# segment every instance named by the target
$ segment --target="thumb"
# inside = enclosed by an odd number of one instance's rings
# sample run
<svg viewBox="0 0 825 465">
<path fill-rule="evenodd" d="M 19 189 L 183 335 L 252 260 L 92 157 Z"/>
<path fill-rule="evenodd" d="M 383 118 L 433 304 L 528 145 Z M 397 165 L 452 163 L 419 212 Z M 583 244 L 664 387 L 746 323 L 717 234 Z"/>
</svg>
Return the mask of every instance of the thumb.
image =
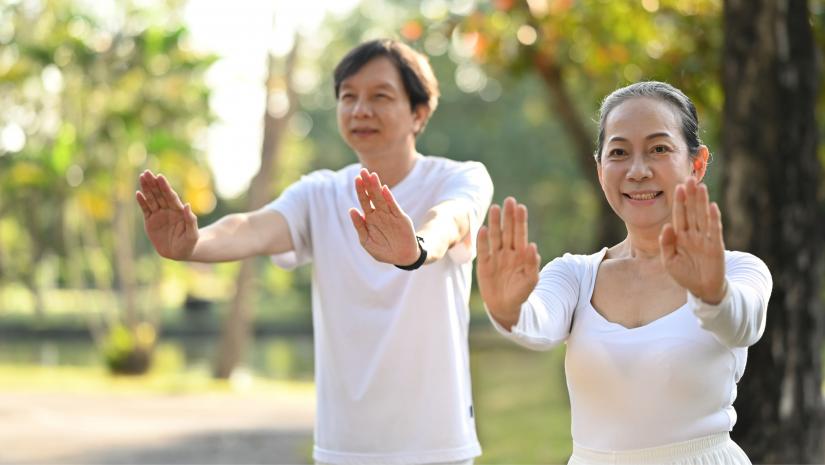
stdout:
<svg viewBox="0 0 825 465">
<path fill-rule="evenodd" d="M 350 217 L 358 235 L 360 243 L 363 244 L 366 242 L 368 234 L 367 231 L 367 226 L 364 218 L 360 212 L 354 208 L 350 208 L 349 213 Z"/>
<path fill-rule="evenodd" d="M 198 229 L 197 219 L 196 215 L 192 211 L 190 203 L 186 203 L 183 210 L 184 219 L 187 229 L 196 230 Z"/>
<path fill-rule="evenodd" d="M 672 224 L 668 223 L 663 228 L 659 237 L 659 241 L 662 259 L 667 260 L 676 254 L 676 234 Z"/>
</svg>

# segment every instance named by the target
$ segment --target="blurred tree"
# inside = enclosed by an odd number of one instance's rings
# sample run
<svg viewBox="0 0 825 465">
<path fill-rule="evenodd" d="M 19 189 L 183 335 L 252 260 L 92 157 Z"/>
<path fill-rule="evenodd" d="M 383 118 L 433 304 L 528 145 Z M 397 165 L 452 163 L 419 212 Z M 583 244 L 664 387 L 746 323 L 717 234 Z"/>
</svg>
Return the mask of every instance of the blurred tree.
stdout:
<svg viewBox="0 0 825 465">
<path fill-rule="evenodd" d="M 139 300 L 136 271 L 134 186 L 138 171 L 148 165 L 182 181 L 194 210 L 201 213 L 214 207 L 214 195 L 194 144 L 209 122 L 208 93 L 202 75 L 213 59 L 190 51 L 185 44 L 186 32 L 175 14 L 177 3 L 158 3 L 150 10 L 119 3 L 106 15 L 94 13 L 69 0 L 4 3 L 0 8 L 0 145 L 0 184 L 3 218 L 22 225 L 27 244 L 26 263 L 16 276 L 4 275 L 3 280 L 21 279 L 37 294 L 40 290 L 31 276 L 37 274 L 47 253 L 59 257 L 60 283 L 77 288 L 93 287 L 117 290 L 123 314 L 108 320 L 121 321 L 134 333 L 141 327 L 139 341 L 151 340 L 142 322 L 150 316 L 141 311 L 153 303 Z M 150 253 L 145 240 L 139 253 Z M 148 276 L 149 284 L 157 284 L 157 277 Z M 10 247 L 7 240 L 0 247 Z"/>
<path fill-rule="evenodd" d="M 749 350 L 748 371 L 736 403 L 740 419 L 733 433 L 755 463 L 823 463 L 822 441 L 824 429 L 821 363 L 823 332 L 822 293 L 824 231 L 822 165 L 817 153 L 819 141 L 815 115 L 817 96 L 823 86 L 820 70 L 822 55 L 815 42 L 807 0 L 725 0 L 725 44 L 723 64 L 725 98 L 723 143 L 728 162 L 725 178 L 726 237 L 729 248 L 750 251 L 765 260 L 775 279 L 765 334 L 760 342 Z"/>
<path fill-rule="evenodd" d="M 271 200 L 277 166 L 286 134 L 287 125 L 294 114 L 297 106 L 294 84 L 295 65 L 299 50 L 299 41 L 296 36 L 291 50 L 283 60 L 276 59 L 271 53 L 268 57 L 268 72 L 266 84 L 266 95 L 260 168 L 252 180 L 248 191 L 246 211 L 253 211 L 261 208 Z M 236 290 L 231 304 L 229 313 L 224 323 L 220 344 L 213 372 L 216 378 L 227 379 L 242 357 L 248 342 L 252 320 L 252 304 L 255 292 L 255 258 L 249 258 L 242 262 L 236 278 Z"/>
<path fill-rule="evenodd" d="M 602 98 L 618 87 L 641 80 L 660 80 L 670 82 L 685 91 L 695 102 L 700 112 L 710 117 L 703 122 L 706 127 L 716 127 L 714 116 L 722 105 L 717 73 L 721 35 L 719 26 L 720 6 L 718 0 L 651 0 L 628 2 L 612 2 L 601 0 L 493 0 L 446 18 L 440 33 L 487 69 L 502 70 L 516 76 L 537 75 L 547 91 L 552 115 L 563 125 L 581 175 L 590 181 L 598 200 L 595 205 L 597 244 L 601 246 L 617 243 L 625 237 L 626 231 L 616 216 L 611 213 L 598 184 L 593 158 L 595 147 L 595 128 L 589 116 L 594 114 Z"/>
</svg>

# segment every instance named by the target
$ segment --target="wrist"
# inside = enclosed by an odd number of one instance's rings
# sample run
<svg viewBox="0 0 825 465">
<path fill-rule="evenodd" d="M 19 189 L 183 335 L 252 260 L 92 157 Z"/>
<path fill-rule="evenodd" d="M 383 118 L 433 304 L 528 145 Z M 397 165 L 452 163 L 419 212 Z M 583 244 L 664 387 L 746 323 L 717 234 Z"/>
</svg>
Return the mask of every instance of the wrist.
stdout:
<svg viewBox="0 0 825 465">
<path fill-rule="evenodd" d="M 425 246 L 425 240 L 420 236 L 416 236 L 417 243 L 418 247 L 418 255 L 416 260 L 410 264 L 400 265 L 396 264 L 395 266 L 400 269 L 407 271 L 411 271 L 420 268 L 426 261 L 428 254 L 427 250 Z"/>
<path fill-rule="evenodd" d="M 512 327 L 516 326 L 519 320 L 521 311 L 520 306 L 514 309 L 495 309 L 485 305 L 488 312 L 499 325 L 511 332 Z"/>
<path fill-rule="evenodd" d="M 711 305 L 717 305 L 721 303 L 727 293 L 728 289 L 727 280 L 723 280 L 723 281 L 721 286 L 711 291 L 701 294 L 693 294 L 706 304 Z"/>
</svg>

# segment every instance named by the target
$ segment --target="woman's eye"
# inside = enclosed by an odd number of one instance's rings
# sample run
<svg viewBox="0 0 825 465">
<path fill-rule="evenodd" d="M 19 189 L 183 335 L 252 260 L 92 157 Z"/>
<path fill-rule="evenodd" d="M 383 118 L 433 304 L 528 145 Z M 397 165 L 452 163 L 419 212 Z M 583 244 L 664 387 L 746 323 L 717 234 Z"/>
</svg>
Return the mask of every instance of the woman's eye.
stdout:
<svg viewBox="0 0 825 465">
<path fill-rule="evenodd" d="M 609 151 L 609 156 L 615 156 L 613 157 L 621 156 L 625 155 L 626 152 L 622 149 L 616 148 L 613 149 Z"/>
<path fill-rule="evenodd" d="M 661 154 L 669 152 L 669 148 L 665 146 L 661 145 L 653 147 L 653 151 L 654 153 Z"/>
</svg>

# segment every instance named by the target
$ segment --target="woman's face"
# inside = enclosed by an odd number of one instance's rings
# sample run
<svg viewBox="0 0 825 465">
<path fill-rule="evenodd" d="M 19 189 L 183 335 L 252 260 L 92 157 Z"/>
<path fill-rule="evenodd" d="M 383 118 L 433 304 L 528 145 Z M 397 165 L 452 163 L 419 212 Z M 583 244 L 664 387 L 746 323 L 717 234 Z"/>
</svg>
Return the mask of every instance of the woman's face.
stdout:
<svg viewBox="0 0 825 465">
<path fill-rule="evenodd" d="M 608 114 L 604 128 L 604 144 L 597 169 L 601 186 L 611 207 L 629 227 L 644 228 L 656 226 L 660 227 L 670 221 L 675 187 L 693 174 L 699 181 L 704 176 L 707 148 L 702 145 L 695 164 L 689 155 L 687 146 L 682 134 L 679 116 L 671 105 L 659 99 L 638 97 L 623 102 Z"/>
</svg>

